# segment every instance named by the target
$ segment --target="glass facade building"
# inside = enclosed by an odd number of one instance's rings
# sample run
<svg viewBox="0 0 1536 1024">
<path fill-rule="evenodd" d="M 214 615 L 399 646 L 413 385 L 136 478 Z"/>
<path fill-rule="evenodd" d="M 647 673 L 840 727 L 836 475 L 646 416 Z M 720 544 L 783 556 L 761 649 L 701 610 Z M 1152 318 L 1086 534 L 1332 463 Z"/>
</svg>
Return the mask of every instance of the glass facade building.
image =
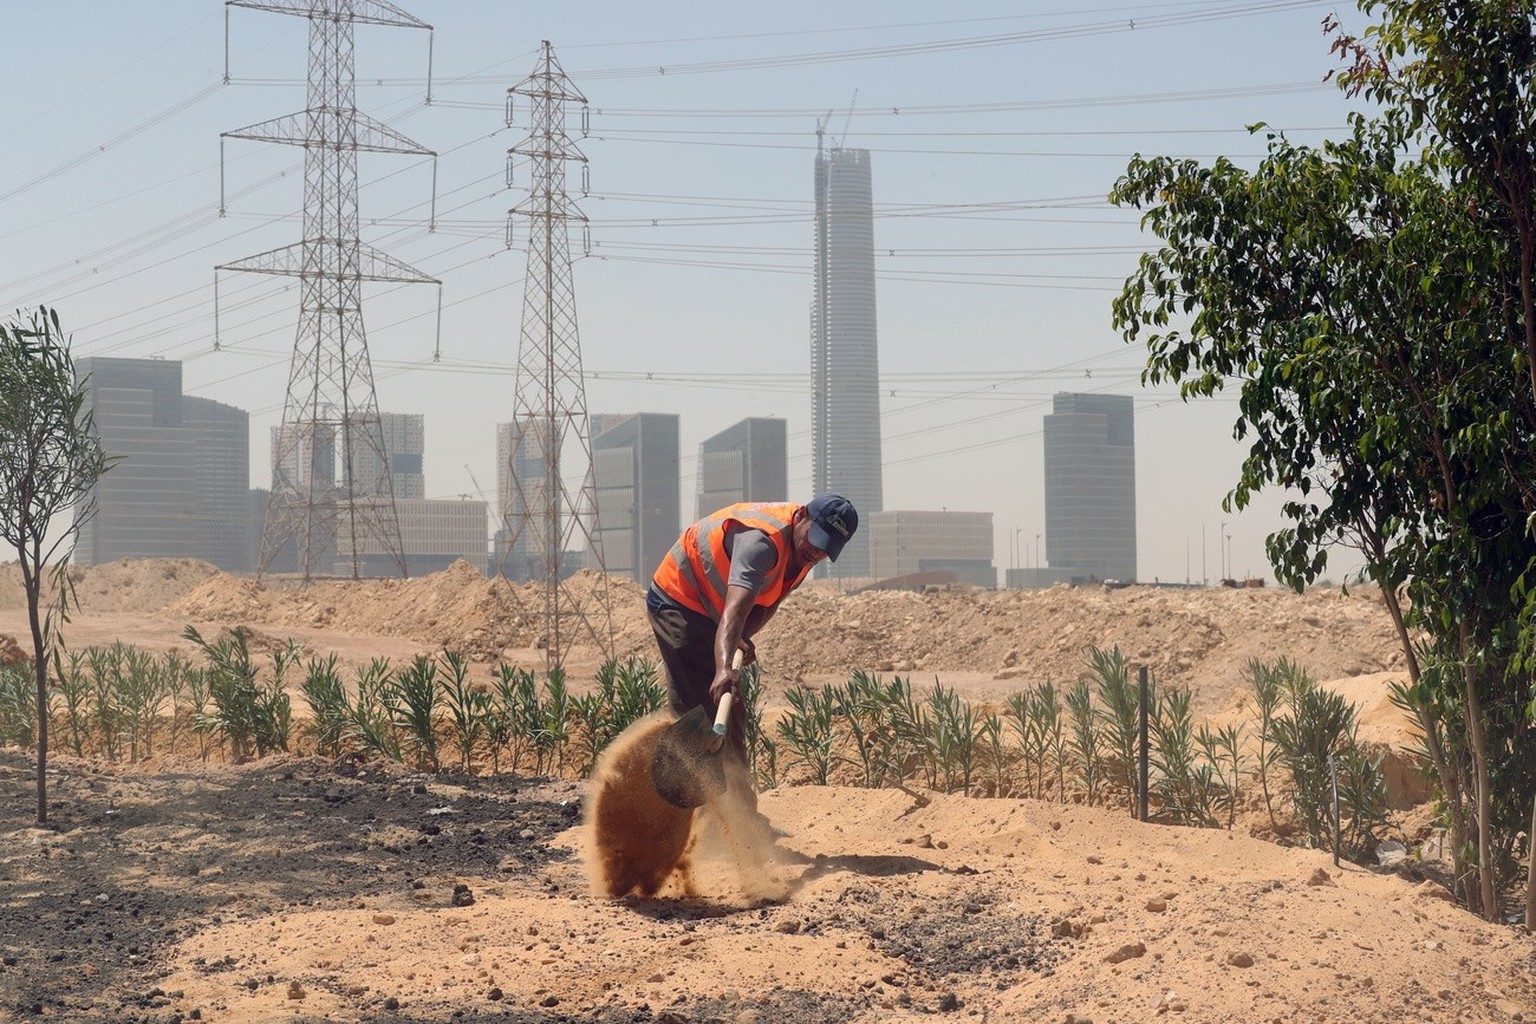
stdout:
<svg viewBox="0 0 1536 1024">
<path fill-rule="evenodd" d="M 700 444 L 695 518 L 702 518 L 728 505 L 743 502 L 808 500 L 809 496 L 788 495 L 787 470 L 787 425 L 784 419 L 755 417 L 742 420 Z"/>
<path fill-rule="evenodd" d="M 598 516 L 593 537 L 605 571 L 648 584 L 659 562 L 677 539 L 681 527 L 679 417 L 674 414 L 641 413 L 625 415 L 595 414 L 590 417 L 593 467 Z"/>
<path fill-rule="evenodd" d="M 76 361 L 77 376 L 86 382 L 87 402 L 105 452 L 118 460 L 100 480 L 92 493 L 98 512 L 82 529 L 73 557 L 81 564 L 97 564 L 121 558 L 189 557 L 202 559 L 230 572 L 251 569 L 248 529 L 249 426 L 246 412 L 209 400 L 182 396 L 182 363 L 171 360 L 88 357 Z"/>
<path fill-rule="evenodd" d="M 1046 562 L 1053 572 L 1079 579 L 1134 581 L 1137 577 L 1135 464 L 1133 398 L 1126 396 L 1062 393 L 1054 395 L 1052 412 L 1044 417 L 1044 471 Z"/>
<path fill-rule="evenodd" d="M 994 563 L 993 515 L 989 512 L 943 511 L 880 511 L 867 516 L 872 575 L 881 580 L 921 573 L 946 571 L 953 572 L 957 581 L 991 589 L 996 587 L 997 579 Z"/>
<path fill-rule="evenodd" d="M 816 155 L 815 198 L 814 293 L 812 307 L 812 484 L 814 493 L 837 492 L 851 501 L 863 519 L 883 508 L 871 164 L 868 151 L 836 148 Z M 865 577 L 871 575 L 869 539 L 861 530 L 847 545 L 836 563 L 826 562 L 817 570 L 836 577 Z"/>
</svg>

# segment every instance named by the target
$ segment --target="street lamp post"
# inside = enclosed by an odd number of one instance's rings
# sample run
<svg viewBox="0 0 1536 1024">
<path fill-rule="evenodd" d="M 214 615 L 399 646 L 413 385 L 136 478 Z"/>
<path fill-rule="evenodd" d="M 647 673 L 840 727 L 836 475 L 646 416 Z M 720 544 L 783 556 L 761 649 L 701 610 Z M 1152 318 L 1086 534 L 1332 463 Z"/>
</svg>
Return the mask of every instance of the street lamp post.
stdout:
<svg viewBox="0 0 1536 1024">
<path fill-rule="evenodd" d="M 1041 534 L 1037 532 L 1035 536 L 1035 566 L 1037 570 L 1043 567 L 1042 566 L 1040 555 L 1040 542 Z"/>
<path fill-rule="evenodd" d="M 1218 552 L 1221 562 L 1221 579 L 1225 580 L 1229 578 L 1226 556 L 1226 548 L 1223 543 L 1227 535 L 1227 521 L 1222 520 L 1220 523 L 1218 538 Z"/>
</svg>

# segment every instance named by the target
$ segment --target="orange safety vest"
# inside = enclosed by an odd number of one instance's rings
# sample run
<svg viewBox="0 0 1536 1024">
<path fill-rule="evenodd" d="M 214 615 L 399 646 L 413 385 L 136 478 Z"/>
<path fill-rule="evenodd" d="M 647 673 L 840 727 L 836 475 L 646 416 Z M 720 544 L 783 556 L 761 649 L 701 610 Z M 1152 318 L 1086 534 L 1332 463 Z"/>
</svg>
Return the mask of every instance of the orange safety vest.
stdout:
<svg viewBox="0 0 1536 1024">
<path fill-rule="evenodd" d="M 805 565 L 791 579 L 786 571 L 793 553 L 792 523 L 794 514 L 800 506 L 794 503 L 738 503 L 722 509 L 688 527 L 661 562 L 653 577 L 654 585 L 675 602 L 718 621 L 723 613 L 729 577 L 729 560 L 724 543 L 730 529 L 752 528 L 765 532 L 777 549 L 778 558 L 754 604 L 767 607 L 774 607 L 801 582 L 811 569 Z"/>
</svg>

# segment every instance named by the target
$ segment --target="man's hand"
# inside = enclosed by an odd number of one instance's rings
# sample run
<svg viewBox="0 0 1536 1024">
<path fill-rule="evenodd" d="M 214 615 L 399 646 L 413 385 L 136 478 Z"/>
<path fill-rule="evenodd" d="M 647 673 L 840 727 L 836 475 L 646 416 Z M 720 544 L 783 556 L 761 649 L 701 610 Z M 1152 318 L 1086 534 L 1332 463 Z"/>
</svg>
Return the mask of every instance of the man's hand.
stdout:
<svg viewBox="0 0 1536 1024">
<path fill-rule="evenodd" d="M 728 692 L 739 695 L 739 671 L 734 668 L 728 667 L 722 669 L 718 669 L 711 683 L 709 692 L 712 703 L 717 705 L 723 696 Z"/>
</svg>

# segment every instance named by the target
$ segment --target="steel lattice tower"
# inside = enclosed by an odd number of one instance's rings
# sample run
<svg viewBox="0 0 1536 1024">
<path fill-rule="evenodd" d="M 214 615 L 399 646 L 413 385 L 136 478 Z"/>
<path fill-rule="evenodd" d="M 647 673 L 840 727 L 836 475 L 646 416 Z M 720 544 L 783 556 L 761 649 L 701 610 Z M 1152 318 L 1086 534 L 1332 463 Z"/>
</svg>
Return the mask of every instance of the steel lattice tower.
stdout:
<svg viewBox="0 0 1536 1024">
<path fill-rule="evenodd" d="M 534 73 L 507 92 L 507 124 L 512 125 L 515 97 L 526 97 L 530 107 L 529 134 L 508 152 L 508 180 L 516 157 L 529 160 L 531 180 L 528 196 L 509 212 L 509 244 L 513 217 L 526 217 L 529 227 L 513 417 L 513 508 L 506 511 L 509 551 L 525 553 L 528 574 L 542 581 L 546 668 L 560 667 L 578 629 L 585 631 L 606 655 L 612 648 L 611 606 L 600 546 L 594 543 L 598 516 L 569 245 L 569 223 L 588 223 L 566 190 L 566 163 L 580 163 L 586 193 L 586 158 L 566 130 L 566 104 L 580 103 L 585 130 L 587 103 L 557 62 L 547 40 Z M 563 580 L 562 560 L 579 532 L 598 569 L 590 591 L 583 593 Z M 567 458 L 574 458 L 583 483 L 573 492 L 562 473 Z M 543 472 L 530 480 L 530 463 Z"/>
<path fill-rule="evenodd" d="M 297 544 L 297 567 L 307 583 L 316 573 L 327 574 L 342 560 L 350 560 L 352 578 L 358 578 L 366 544 L 372 539 L 406 575 L 392 480 L 385 448 L 361 309 L 362 281 L 439 283 L 434 279 L 358 240 L 358 152 L 437 155 L 355 108 L 354 25 L 359 24 L 432 29 L 385 0 L 226 0 L 226 5 L 306 17 L 309 22 L 306 110 L 229 132 L 220 137 L 280 143 L 304 148 L 303 241 L 215 268 L 299 277 L 301 291 L 299 320 L 282 421 L 273 458 L 273 476 L 258 566 L 260 575 L 289 543 Z"/>
</svg>

